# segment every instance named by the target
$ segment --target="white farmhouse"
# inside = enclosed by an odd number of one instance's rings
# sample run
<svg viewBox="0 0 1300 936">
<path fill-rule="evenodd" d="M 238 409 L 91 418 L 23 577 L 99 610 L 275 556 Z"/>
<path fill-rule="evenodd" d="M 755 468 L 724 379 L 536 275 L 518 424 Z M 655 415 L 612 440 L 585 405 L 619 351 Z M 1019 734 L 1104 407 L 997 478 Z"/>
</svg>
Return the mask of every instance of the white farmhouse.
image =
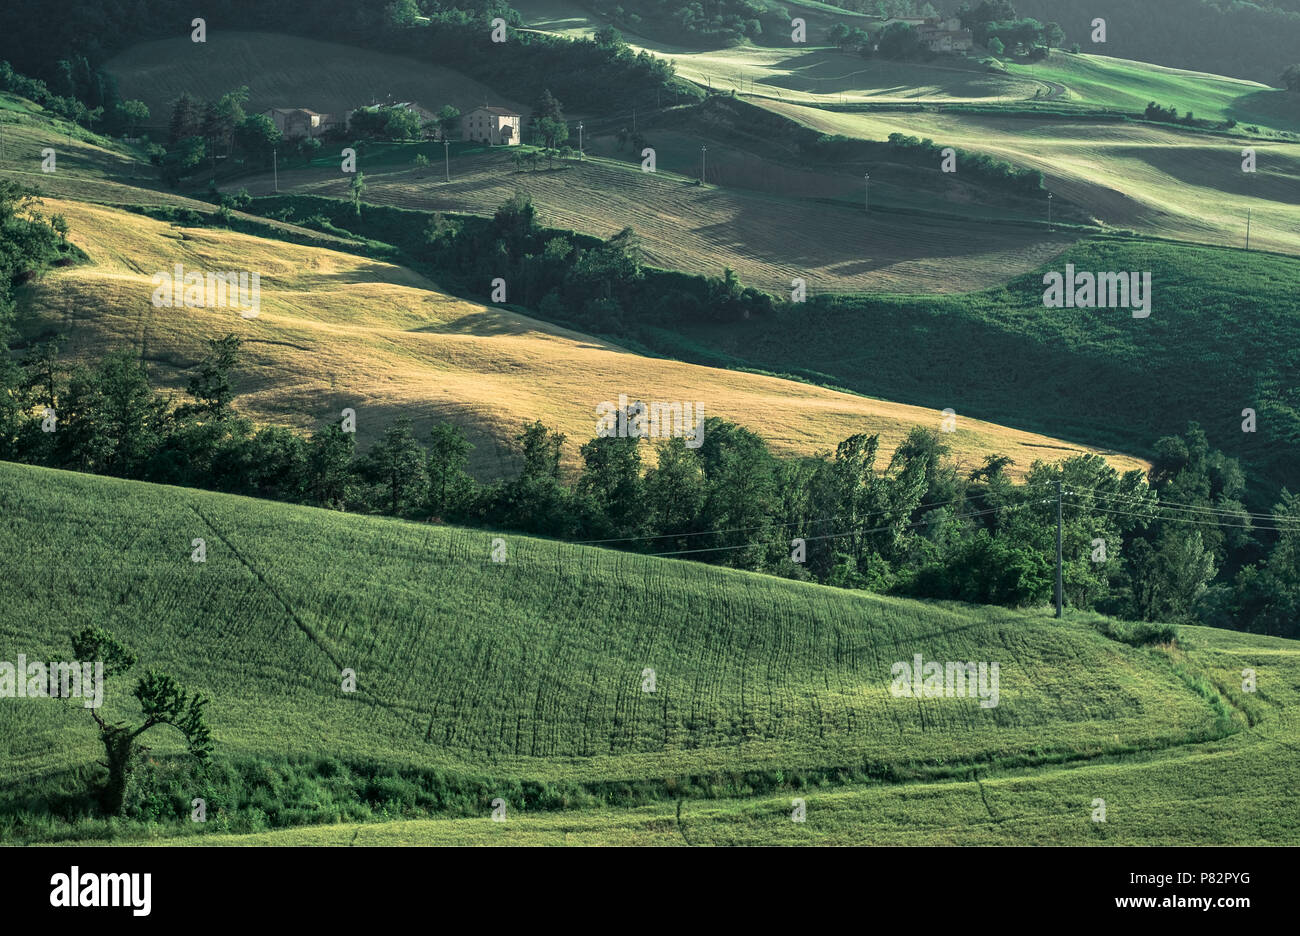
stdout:
<svg viewBox="0 0 1300 936">
<path fill-rule="evenodd" d="M 490 144 L 517 145 L 521 142 L 521 115 L 504 107 L 483 105 L 475 108 L 462 116 L 461 125 L 462 139 L 486 142 Z"/>
</svg>

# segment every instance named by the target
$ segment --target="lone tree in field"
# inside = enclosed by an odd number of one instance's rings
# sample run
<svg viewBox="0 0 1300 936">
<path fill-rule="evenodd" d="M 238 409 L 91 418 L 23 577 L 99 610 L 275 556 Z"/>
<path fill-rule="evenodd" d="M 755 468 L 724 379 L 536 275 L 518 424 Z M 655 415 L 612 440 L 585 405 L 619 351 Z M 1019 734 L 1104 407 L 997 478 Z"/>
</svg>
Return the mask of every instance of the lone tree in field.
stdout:
<svg viewBox="0 0 1300 936">
<path fill-rule="evenodd" d="M 349 184 L 351 198 L 357 218 L 361 216 L 361 199 L 366 189 L 364 173 L 359 172 L 354 175 Z"/>
<path fill-rule="evenodd" d="M 199 364 L 197 373 L 190 378 L 187 391 L 197 402 L 187 408 L 194 411 L 211 413 L 214 418 L 225 419 L 230 413 L 230 404 L 235 395 L 231 383 L 231 376 L 239 362 L 239 349 L 243 341 L 233 334 L 227 334 L 222 339 L 208 339 L 208 352 Z"/>
<path fill-rule="evenodd" d="M 107 758 L 102 763 L 110 771 L 107 783 L 100 794 L 102 811 L 109 816 L 116 816 L 121 810 L 127 786 L 142 747 L 137 744 L 137 739 L 148 730 L 160 724 L 170 725 L 180 731 L 187 741 L 190 753 L 203 764 L 211 752 L 210 730 L 206 724 L 203 710 L 209 700 L 181 688 L 171 676 L 150 669 L 137 682 L 133 694 L 141 705 L 144 721 L 135 726 L 122 722 L 108 722 L 93 708 L 87 709 L 96 722 Z M 89 625 L 73 638 L 74 659 L 81 661 L 102 661 L 105 683 L 113 676 L 122 675 L 136 663 L 136 656 L 105 629 Z"/>
</svg>

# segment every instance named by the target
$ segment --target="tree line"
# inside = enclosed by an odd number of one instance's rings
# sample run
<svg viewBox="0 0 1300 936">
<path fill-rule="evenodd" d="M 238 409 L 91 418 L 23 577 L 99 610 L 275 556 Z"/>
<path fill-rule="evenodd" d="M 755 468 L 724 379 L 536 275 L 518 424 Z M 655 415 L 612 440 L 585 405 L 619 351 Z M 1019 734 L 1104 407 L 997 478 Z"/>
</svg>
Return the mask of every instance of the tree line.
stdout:
<svg viewBox="0 0 1300 936">
<path fill-rule="evenodd" d="M 233 408 L 241 342 L 232 335 L 213 340 L 188 381 L 187 400 L 175 406 L 152 389 L 139 358 L 127 351 L 106 354 L 94 367 L 60 367 L 57 340 L 33 344 L 0 390 L 12 404 L 0 429 L 0 457 L 15 461 L 209 489 L 337 509 L 538 535 L 650 554 L 672 556 L 877 593 L 1015 606 L 1042 605 L 1054 596 L 1057 485 L 1060 489 L 1065 603 L 1141 621 L 1196 622 L 1300 637 L 1300 498 L 1284 492 L 1271 517 L 1255 518 L 1239 502 L 1245 479 L 1238 464 L 1210 448 L 1198 426 L 1158 442 L 1153 470 L 1118 473 L 1098 455 L 1078 455 L 1056 465 L 1035 462 L 1021 483 L 1013 483 L 1008 458 L 991 455 L 974 471 L 954 463 L 941 433 L 918 428 L 886 459 L 876 434 L 853 434 L 830 452 L 808 457 L 777 457 L 757 433 L 714 416 L 706 419 L 698 448 L 681 439 L 593 438 L 579 445 L 580 468 L 565 472 L 566 437 L 539 421 L 523 426 L 514 440 L 521 465 L 517 476 L 480 483 L 468 471 L 472 446 L 459 425 L 438 422 L 421 438 L 406 418 L 395 419 L 363 454 L 341 421 L 303 435 L 281 427 L 256 426 Z"/>
</svg>

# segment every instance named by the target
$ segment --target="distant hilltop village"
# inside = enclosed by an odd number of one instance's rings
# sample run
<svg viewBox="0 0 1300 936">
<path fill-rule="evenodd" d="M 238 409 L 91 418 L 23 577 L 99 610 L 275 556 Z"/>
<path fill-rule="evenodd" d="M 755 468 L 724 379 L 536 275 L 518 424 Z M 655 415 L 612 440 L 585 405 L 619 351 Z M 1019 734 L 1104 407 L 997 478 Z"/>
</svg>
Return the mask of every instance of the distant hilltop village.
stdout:
<svg viewBox="0 0 1300 936">
<path fill-rule="evenodd" d="M 401 111 L 409 112 L 418 119 L 424 138 L 442 139 L 449 129 L 439 115 L 414 102 L 392 102 L 353 109 L 340 114 L 323 113 L 304 107 L 275 107 L 263 112 L 286 140 L 316 137 L 355 130 L 356 117 L 360 112 L 374 115 Z M 483 142 L 493 145 L 519 145 L 522 137 L 522 115 L 508 108 L 485 103 L 458 117 L 461 140 Z"/>
</svg>

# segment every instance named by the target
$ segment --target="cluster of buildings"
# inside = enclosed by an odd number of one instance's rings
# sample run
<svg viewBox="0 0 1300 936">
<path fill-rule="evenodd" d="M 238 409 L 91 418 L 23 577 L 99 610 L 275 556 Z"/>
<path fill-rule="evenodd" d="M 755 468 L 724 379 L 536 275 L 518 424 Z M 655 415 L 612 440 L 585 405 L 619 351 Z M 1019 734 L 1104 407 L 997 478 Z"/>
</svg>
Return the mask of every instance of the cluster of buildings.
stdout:
<svg viewBox="0 0 1300 936">
<path fill-rule="evenodd" d="M 486 142 L 495 145 L 518 145 L 521 141 L 522 115 L 507 108 L 484 104 L 460 116 L 462 140 Z M 307 108 L 272 108 L 265 112 L 285 139 L 321 136 L 332 131 L 345 131 L 355 110 L 339 114 L 320 113 Z M 427 123 L 436 120 L 436 114 L 413 102 L 399 102 L 385 107 L 408 109 L 418 114 L 422 122 Z"/>
<path fill-rule="evenodd" d="M 884 27 L 894 23 L 904 23 L 913 27 L 921 41 L 933 52 L 950 52 L 967 51 L 973 48 L 974 40 L 972 31 L 962 28 L 959 18 L 953 17 L 946 20 L 940 17 L 894 17 L 885 21 Z"/>
</svg>

